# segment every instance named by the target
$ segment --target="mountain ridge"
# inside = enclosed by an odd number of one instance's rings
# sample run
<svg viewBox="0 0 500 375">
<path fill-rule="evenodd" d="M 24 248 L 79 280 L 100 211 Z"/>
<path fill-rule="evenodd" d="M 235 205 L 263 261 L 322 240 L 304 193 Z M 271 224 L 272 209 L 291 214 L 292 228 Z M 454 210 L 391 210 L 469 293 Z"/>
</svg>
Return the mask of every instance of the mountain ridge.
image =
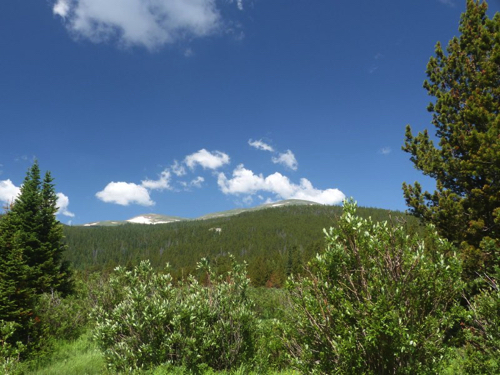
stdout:
<svg viewBox="0 0 500 375">
<path fill-rule="evenodd" d="M 319 203 L 307 200 L 293 199 L 288 199 L 288 200 L 266 203 L 254 207 L 246 208 L 239 208 L 211 213 L 195 218 L 181 218 L 183 217 L 164 215 L 151 213 L 139 215 L 126 220 L 111 220 L 99 221 L 83 224 L 78 226 L 90 227 L 97 226 L 115 226 L 131 224 L 143 224 L 150 225 L 165 224 L 182 221 L 188 221 L 207 220 L 217 218 L 234 216 L 242 213 L 278 207 L 289 206 L 312 205 L 322 205 Z"/>
</svg>

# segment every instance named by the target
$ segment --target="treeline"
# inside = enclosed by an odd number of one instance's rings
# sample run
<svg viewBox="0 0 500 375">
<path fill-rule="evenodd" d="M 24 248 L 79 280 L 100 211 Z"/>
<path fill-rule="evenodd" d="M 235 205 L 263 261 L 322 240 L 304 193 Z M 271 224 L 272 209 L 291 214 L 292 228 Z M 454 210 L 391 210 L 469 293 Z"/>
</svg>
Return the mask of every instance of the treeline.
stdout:
<svg viewBox="0 0 500 375">
<path fill-rule="evenodd" d="M 65 257 L 78 270 L 108 272 L 120 265 L 131 267 L 137 265 L 142 260 L 148 260 L 155 269 L 163 269 L 168 262 L 173 279 L 179 279 L 193 273 L 200 258 L 207 258 L 220 273 L 227 271 L 229 264 L 229 254 L 233 255 L 237 261 L 247 261 L 249 276 L 254 286 L 269 286 L 280 287 L 291 273 L 299 274 L 310 259 L 325 248 L 323 228 L 335 226 L 342 211 L 341 207 L 313 205 L 315 206 L 285 206 L 244 213 L 234 216 L 214 219 L 154 225 L 128 224 L 116 227 L 65 227 L 64 232 L 68 249 Z M 390 220 L 403 223 L 415 229 L 418 225 L 415 219 L 402 213 L 373 208 L 359 208 L 359 214 L 363 217 L 372 217 L 375 221 Z"/>
</svg>

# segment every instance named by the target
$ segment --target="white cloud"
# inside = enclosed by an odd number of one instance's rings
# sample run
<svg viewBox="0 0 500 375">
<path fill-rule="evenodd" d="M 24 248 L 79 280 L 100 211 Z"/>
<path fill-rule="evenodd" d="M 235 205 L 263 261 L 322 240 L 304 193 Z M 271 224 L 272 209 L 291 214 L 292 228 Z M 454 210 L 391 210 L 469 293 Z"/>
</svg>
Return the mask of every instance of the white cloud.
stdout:
<svg viewBox="0 0 500 375">
<path fill-rule="evenodd" d="M 242 194 L 252 195 L 260 191 L 269 192 L 282 199 L 300 199 L 313 201 L 322 204 L 336 204 L 340 203 L 345 199 L 345 195 L 338 189 L 332 189 L 320 190 L 313 187 L 310 181 L 302 177 L 298 185 L 293 183 L 286 177 L 277 172 L 264 178 L 262 174 L 257 175 L 240 164 L 233 172 L 232 178 L 228 179 L 223 172 L 218 174 L 218 184 L 221 190 L 225 194 L 237 195 Z"/>
<path fill-rule="evenodd" d="M 205 180 L 203 177 L 199 176 L 198 177 L 194 179 L 190 182 L 190 186 L 197 187 L 197 188 L 201 188 L 202 184 Z"/>
<path fill-rule="evenodd" d="M 274 152 L 274 148 L 261 140 L 258 140 L 254 141 L 251 139 L 249 139 L 248 144 L 253 147 L 257 149 L 265 151 Z"/>
<path fill-rule="evenodd" d="M 113 203 L 125 206 L 133 203 L 145 206 L 151 206 L 155 204 L 155 202 L 151 200 L 148 190 L 144 187 L 134 183 L 120 182 L 110 182 L 101 192 L 96 193 L 96 197 L 107 203 Z"/>
<path fill-rule="evenodd" d="M 70 8 L 69 1 L 67 0 L 59 0 L 54 4 L 53 9 L 53 13 L 64 18 L 68 15 Z"/>
<path fill-rule="evenodd" d="M 181 164 L 176 160 L 174 160 L 174 164 L 171 167 L 172 172 L 177 176 L 182 176 L 186 174 L 186 171 L 183 165 Z"/>
<path fill-rule="evenodd" d="M 379 150 L 379 154 L 386 155 L 390 154 L 392 151 L 390 147 L 384 147 Z"/>
<path fill-rule="evenodd" d="M 437 0 L 441 3 L 447 5 L 451 7 L 455 7 L 455 2 L 452 0 Z"/>
<path fill-rule="evenodd" d="M 277 164 L 281 164 L 293 170 L 297 170 L 298 166 L 298 163 L 295 157 L 295 156 L 291 150 L 286 150 L 288 151 L 284 153 L 280 153 L 278 157 L 273 157 L 272 159 L 273 163 Z"/>
<path fill-rule="evenodd" d="M 57 193 L 57 204 L 58 210 L 55 214 L 61 214 L 70 217 L 75 217 L 74 213 L 73 213 L 68 210 L 69 202 L 69 197 L 62 193 Z"/>
<path fill-rule="evenodd" d="M 184 161 L 187 166 L 191 169 L 194 169 L 196 165 L 200 165 L 205 169 L 212 169 L 214 170 L 224 165 L 229 164 L 230 160 L 229 156 L 223 152 L 217 151 L 210 152 L 205 149 L 202 149 L 197 152 L 187 156 Z"/>
<path fill-rule="evenodd" d="M 14 185 L 10 179 L 0 181 L 0 201 L 8 204 L 12 203 L 19 194 L 20 192 L 20 188 Z"/>
<path fill-rule="evenodd" d="M 145 180 L 141 181 L 141 186 L 147 189 L 152 190 L 160 190 L 171 189 L 170 182 L 171 175 L 169 171 L 164 169 L 163 173 L 162 171 L 158 180 Z"/>
<path fill-rule="evenodd" d="M 130 46 L 142 46 L 152 50 L 168 43 L 174 43 L 179 40 L 206 36 L 212 34 L 220 29 L 221 19 L 215 0 L 56 0 L 53 7 L 53 13 L 63 18 L 65 26 L 76 37 L 88 39 L 95 43 L 117 40 L 121 45 Z"/>
</svg>

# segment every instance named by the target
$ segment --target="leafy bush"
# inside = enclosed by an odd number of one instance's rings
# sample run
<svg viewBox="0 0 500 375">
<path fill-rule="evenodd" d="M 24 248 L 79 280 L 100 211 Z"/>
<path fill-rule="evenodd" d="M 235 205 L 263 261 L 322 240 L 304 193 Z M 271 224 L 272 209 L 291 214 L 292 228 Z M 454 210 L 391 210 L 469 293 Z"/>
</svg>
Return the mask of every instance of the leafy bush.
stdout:
<svg viewBox="0 0 500 375">
<path fill-rule="evenodd" d="M 86 328 L 89 311 L 82 296 L 76 294 L 62 299 L 59 293 L 55 292 L 42 294 L 39 299 L 35 308 L 35 313 L 39 322 L 42 326 L 45 336 L 55 338 L 58 340 L 64 339 L 69 340 L 78 338 L 84 332 Z"/>
<path fill-rule="evenodd" d="M 21 356 L 26 349 L 26 346 L 20 342 L 13 344 L 9 342 L 12 336 L 14 336 L 17 328 L 19 328 L 20 324 L 13 322 L 7 322 L 0 319 L 0 371 L 5 374 L 16 374 L 19 370 Z"/>
<path fill-rule="evenodd" d="M 253 358 L 254 345 L 253 340 L 257 320 L 252 310 L 252 303 L 247 296 L 248 280 L 246 276 L 246 266 L 233 262 L 231 271 L 217 277 L 205 259 L 198 264 L 199 271 L 206 272 L 206 285 L 202 285 L 193 276 L 175 288 L 172 284 L 172 277 L 169 273 L 163 274 L 154 272 L 148 261 L 143 261 L 131 271 L 118 267 L 110 278 L 111 296 L 109 291 L 105 292 L 106 305 L 97 307 L 92 313 L 97 321 L 94 336 L 105 355 L 109 366 L 118 370 L 127 371 L 162 364 L 182 365 L 191 370 L 201 369 L 203 366 L 215 369 L 231 369 Z"/>
<path fill-rule="evenodd" d="M 309 263 L 309 277 L 290 280 L 288 286 L 294 305 L 292 329 L 288 335 L 287 346 L 296 366 L 304 372 L 347 374 L 359 373 L 370 374 L 416 374 L 435 373 L 446 350 L 445 345 L 446 332 L 454 322 L 454 310 L 459 309 L 454 304 L 463 287 L 460 277 L 461 266 L 450 243 L 439 238 L 433 229 L 428 233 L 425 242 L 414 235 L 409 235 L 402 224 L 377 223 L 356 216 L 356 203 L 346 201 L 338 229 L 325 230 L 328 246 L 326 252 Z"/>
<path fill-rule="evenodd" d="M 484 274 L 481 278 L 486 286 L 485 288 L 469 302 L 469 309 L 467 313 L 465 332 L 466 343 L 463 349 L 464 354 L 460 362 L 461 367 L 465 370 L 467 374 L 500 374 L 500 267 L 495 265 L 494 276 Z M 496 242 L 490 239 L 484 239 L 485 249 L 497 246 Z M 498 247 L 495 251 L 489 251 L 493 253 L 500 254 Z M 500 264 L 497 259 L 495 264 Z"/>
</svg>

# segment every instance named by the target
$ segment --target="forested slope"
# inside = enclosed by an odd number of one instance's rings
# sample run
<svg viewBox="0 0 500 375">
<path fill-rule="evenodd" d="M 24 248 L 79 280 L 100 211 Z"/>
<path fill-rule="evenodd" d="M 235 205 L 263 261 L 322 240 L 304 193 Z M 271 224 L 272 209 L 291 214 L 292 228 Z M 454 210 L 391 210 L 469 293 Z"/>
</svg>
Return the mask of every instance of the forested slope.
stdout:
<svg viewBox="0 0 500 375">
<path fill-rule="evenodd" d="M 302 266 L 310 257 L 323 250 L 324 246 L 323 228 L 334 226 L 337 218 L 341 213 L 341 207 L 317 205 L 313 206 L 287 206 L 249 212 L 229 217 L 155 225 L 128 224 L 116 227 L 65 227 L 65 234 L 68 247 L 67 258 L 75 269 L 107 271 L 118 265 L 130 265 L 137 264 L 139 260 L 148 259 L 155 268 L 162 268 L 169 262 L 174 277 L 179 277 L 193 272 L 197 261 L 203 257 L 209 258 L 213 265 L 223 271 L 227 268 L 227 256 L 230 252 L 239 260 L 246 260 L 249 264 L 249 275 L 255 285 L 269 285 L 280 286 L 288 274 L 300 272 Z M 370 216 L 376 220 L 386 220 L 391 216 L 395 219 L 406 215 L 399 212 L 391 213 L 387 210 L 368 208 L 359 208 L 360 214 L 366 217 Z M 411 225 L 416 225 L 416 221 L 410 218 Z"/>
</svg>

